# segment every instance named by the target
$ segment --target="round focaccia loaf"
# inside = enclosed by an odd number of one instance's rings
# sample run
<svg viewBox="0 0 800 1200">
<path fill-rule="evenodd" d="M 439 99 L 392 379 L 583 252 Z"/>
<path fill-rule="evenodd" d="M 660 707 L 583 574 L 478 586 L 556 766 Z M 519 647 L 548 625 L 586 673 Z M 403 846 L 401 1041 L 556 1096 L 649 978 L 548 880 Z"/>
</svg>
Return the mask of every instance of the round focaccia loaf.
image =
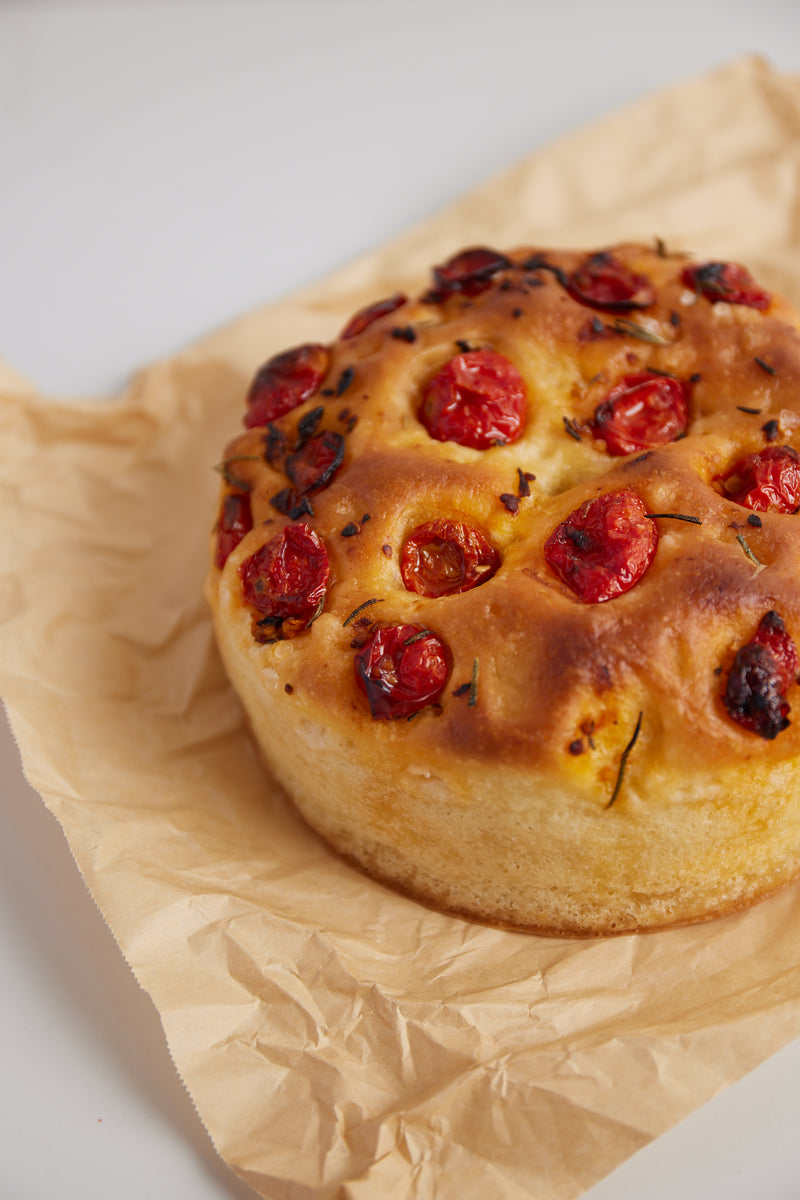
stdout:
<svg viewBox="0 0 800 1200">
<path fill-rule="evenodd" d="M 800 874 L 800 726 L 792 722 L 800 615 L 800 321 L 788 303 L 764 290 L 743 267 L 671 253 L 659 243 L 585 251 L 467 249 L 434 269 L 432 283 L 416 299 L 397 293 L 356 314 L 334 343 L 296 346 L 262 365 L 247 395 L 245 429 L 224 451 L 222 495 L 207 589 L 222 657 L 267 763 L 308 823 L 348 860 L 424 903 L 490 923 L 554 934 L 606 934 L 701 920 L 738 909 L 776 891 Z"/>
</svg>

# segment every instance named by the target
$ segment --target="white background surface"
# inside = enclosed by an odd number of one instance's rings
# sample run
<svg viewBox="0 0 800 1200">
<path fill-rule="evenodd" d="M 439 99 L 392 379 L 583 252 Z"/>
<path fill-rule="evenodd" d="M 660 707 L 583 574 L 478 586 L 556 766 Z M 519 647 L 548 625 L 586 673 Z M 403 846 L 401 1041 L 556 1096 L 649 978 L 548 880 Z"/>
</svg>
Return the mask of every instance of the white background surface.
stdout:
<svg viewBox="0 0 800 1200">
<path fill-rule="evenodd" d="M 54 395 L 109 394 L 139 363 L 168 352 L 258 303 L 307 282 L 441 207 L 468 187 L 577 125 L 659 87 L 711 69 L 742 52 L 762 52 L 780 68 L 800 74 L 800 4 L 793 0 L 699 0 L 527 3 L 522 0 L 144 0 L 140 3 L 0 2 L 0 354 Z M 252 1195 L 217 1159 L 170 1062 L 155 1010 L 134 981 L 78 875 L 60 830 L 22 778 L 13 741 L 3 729 L 0 744 L 3 827 L 0 848 L 0 1192 L 1 1200 L 239 1200 Z M 796 1200 L 800 1192 L 800 1140 L 797 1136 L 800 1043 L 795 1043 L 637 1156 L 586 1195 L 589 1200 L 669 1200 L 680 1194 L 712 1200 Z"/>
</svg>

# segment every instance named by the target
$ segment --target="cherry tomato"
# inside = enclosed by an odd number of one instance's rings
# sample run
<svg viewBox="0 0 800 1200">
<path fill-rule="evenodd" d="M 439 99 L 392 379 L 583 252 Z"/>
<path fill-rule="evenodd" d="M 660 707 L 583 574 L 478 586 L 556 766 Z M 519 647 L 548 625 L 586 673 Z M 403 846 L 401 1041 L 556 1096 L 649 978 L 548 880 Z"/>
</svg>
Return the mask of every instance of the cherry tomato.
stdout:
<svg viewBox="0 0 800 1200">
<path fill-rule="evenodd" d="M 390 297 L 363 308 L 354 314 L 340 335 L 341 340 L 347 340 L 356 336 L 362 332 L 371 324 L 380 318 L 393 312 L 407 302 L 407 297 L 402 293 L 398 292 Z"/>
<path fill-rule="evenodd" d="M 494 575 L 500 564 L 500 556 L 478 529 L 456 520 L 438 519 L 422 525 L 415 529 L 406 541 L 400 554 L 400 568 L 405 587 L 410 591 L 429 597 L 446 596 L 466 591 L 485 582 Z"/>
<path fill-rule="evenodd" d="M 330 359 L 329 351 L 325 345 L 308 343 L 283 352 L 271 358 L 260 368 L 252 382 L 247 399 L 248 410 L 245 417 L 245 424 L 248 428 L 267 425 L 301 404 L 314 394 L 328 370 Z"/>
<path fill-rule="evenodd" d="M 750 455 L 737 462 L 723 480 L 726 493 L 735 502 L 753 511 L 764 512 L 793 513 L 800 505 L 800 455 L 790 446 L 770 446 L 761 451 Z"/>
<path fill-rule="evenodd" d="M 606 311 L 626 311 L 648 307 L 655 302 L 655 291 L 649 279 L 644 275 L 634 272 L 623 264 L 611 252 L 605 251 L 588 256 L 584 261 L 567 279 L 567 288 L 571 296 L 579 302 L 590 307 Z"/>
<path fill-rule="evenodd" d="M 655 522 L 647 517 L 644 504 L 635 492 L 625 489 L 620 491 L 601 494 L 575 510 L 553 532 L 544 545 L 545 559 L 551 568 L 584 603 L 599 603 L 612 599 L 630 590 L 646 572 L 655 554 L 658 538 Z"/>
<path fill-rule="evenodd" d="M 456 293 L 468 296 L 473 296 L 487 289 L 491 284 L 492 277 L 499 271 L 511 266 L 510 260 L 501 253 L 485 247 L 475 247 L 461 251 L 443 264 L 433 269 L 434 287 L 425 299 L 432 301 L 442 300 Z"/>
<path fill-rule="evenodd" d="M 248 604 L 277 623 L 290 619 L 302 622 L 299 628 L 304 628 L 316 614 L 325 597 L 329 574 L 329 562 L 325 545 L 314 531 L 304 522 L 287 526 L 251 556 L 241 563 L 238 569 L 244 598 Z"/>
<path fill-rule="evenodd" d="M 515 441 L 522 433 L 527 406 L 526 387 L 514 364 L 503 356 L 488 350 L 474 350 L 454 357 L 436 374 L 424 390 L 422 406 L 419 413 L 420 420 L 433 438 L 479 449 Z"/>
<path fill-rule="evenodd" d="M 250 530 L 253 525 L 250 498 L 247 493 L 228 493 L 222 501 L 217 528 L 217 542 L 215 560 L 217 568 L 222 569 L 231 553 Z"/>
<path fill-rule="evenodd" d="M 682 280 L 685 286 L 697 292 L 713 303 L 722 301 L 733 304 L 738 304 L 762 310 L 766 309 L 771 301 L 771 295 L 759 286 L 746 268 L 735 263 L 717 262 L 709 262 L 702 264 L 693 264 L 683 269 Z"/>
<path fill-rule="evenodd" d="M 592 432 L 594 438 L 604 440 L 609 454 L 616 456 L 637 452 L 674 441 L 685 433 L 688 422 L 688 386 L 675 378 L 646 372 L 625 376 L 607 395 L 595 411 Z"/>
<path fill-rule="evenodd" d="M 406 624 L 377 630 L 355 656 L 354 665 L 356 683 L 367 699 L 374 719 L 396 719 L 410 716 L 438 699 L 447 681 L 449 669 L 444 645 L 436 635 L 416 625 Z"/>
<path fill-rule="evenodd" d="M 724 703 L 732 719 L 748 730 L 771 741 L 787 726 L 790 707 L 786 698 L 786 693 L 796 677 L 799 659 L 795 644 L 785 628 L 782 618 L 772 610 L 763 617 L 752 640 L 738 650 L 728 677 Z"/>
<path fill-rule="evenodd" d="M 300 449 L 288 457 L 285 462 L 286 473 L 300 494 L 311 494 L 320 490 L 328 485 L 343 461 L 344 451 L 344 439 L 342 435 L 333 431 L 325 430 L 310 437 Z"/>
</svg>

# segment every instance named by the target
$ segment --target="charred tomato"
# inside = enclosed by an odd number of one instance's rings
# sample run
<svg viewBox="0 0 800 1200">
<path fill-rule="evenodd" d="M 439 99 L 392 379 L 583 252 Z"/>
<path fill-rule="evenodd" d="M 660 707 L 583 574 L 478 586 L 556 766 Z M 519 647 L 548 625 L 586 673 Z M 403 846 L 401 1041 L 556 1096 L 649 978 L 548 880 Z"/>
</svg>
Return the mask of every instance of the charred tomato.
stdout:
<svg viewBox="0 0 800 1200">
<path fill-rule="evenodd" d="M 355 682 L 368 701 L 373 719 L 396 719 L 410 717 L 438 699 L 447 681 L 449 668 L 445 646 L 435 634 L 416 625 L 406 624 L 377 629 L 354 657 Z"/>
<path fill-rule="evenodd" d="M 491 284 L 492 277 L 498 272 L 511 266 L 511 262 L 505 255 L 486 247 L 473 247 L 460 252 L 433 270 L 433 288 L 422 298 L 431 302 L 441 301 L 456 293 L 468 296 L 474 296 L 487 289 Z"/>
<path fill-rule="evenodd" d="M 576 301 L 592 308 L 613 312 L 622 312 L 649 307 L 655 301 L 655 290 L 647 276 L 633 271 L 608 250 L 589 255 L 579 267 L 566 277 L 567 290 Z"/>
<path fill-rule="evenodd" d="M 352 316 L 340 335 L 341 340 L 349 340 L 362 332 L 376 320 L 395 311 L 407 302 L 407 298 L 405 294 L 398 292 L 391 296 L 361 309 Z"/>
<path fill-rule="evenodd" d="M 248 393 L 245 423 L 247 427 L 265 426 L 297 407 L 315 393 L 328 370 L 330 362 L 330 354 L 328 348 L 322 344 L 308 343 L 280 353 L 264 363 L 255 376 Z"/>
<path fill-rule="evenodd" d="M 276 627 L 291 621 L 291 632 L 299 632 L 309 625 L 323 604 L 330 572 L 327 550 L 318 535 L 305 523 L 289 524 L 255 553 L 241 563 L 238 569 L 243 597 L 247 603 L 263 615 L 264 623 Z"/>
<path fill-rule="evenodd" d="M 796 678 L 800 658 L 796 647 L 779 614 L 773 610 L 764 615 L 753 638 L 738 650 L 728 676 L 724 704 L 731 718 L 744 728 L 771 741 L 789 724 L 788 715 L 790 708 L 785 695 Z"/>
<path fill-rule="evenodd" d="M 544 556 L 549 566 L 583 603 L 600 603 L 615 598 L 630 590 L 642 577 L 652 562 L 657 546 L 658 538 L 655 522 L 647 517 L 645 507 L 639 495 L 628 488 L 619 491 L 601 494 L 573 511 L 551 534 L 544 545 Z"/>
<path fill-rule="evenodd" d="M 769 307 L 771 295 L 757 284 L 750 272 L 744 267 L 738 264 L 729 262 L 706 262 L 685 267 L 682 273 L 682 281 L 686 287 L 693 290 L 713 303 L 724 302 L 755 308 L 762 311 Z"/>
<path fill-rule="evenodd" d="M 686 432 L 689 414 L 689 386 L 678 379 L 649 372 L 642 372 L 624 377 L 607 395 L 595 411 L 592 427 L 593 437 L 605 441 L 608 454 L 619 456 L 642 451 L 677 440 Z"/>
<path fill-rule="evenodd" d="M 404 543 L 400 557 L 400 568 L 405 587 L 410 591 L 429 597 L 447 596 L 469 590 L 485 582 L 494 575 L 500 564 L 500 555 L 478 529 L 456 520 L 438 519 L 417 527 Z"/>
<path fill-rule="evenodd" d="M 217 540 L 215 556 L 215 564 L 221 570 L 231 553 L 253 526 L 250 498 L 247 493 L 227 493 L 222 501 L 217 528 Z"/>
<path fill-rule="evenodd" d="M 474 350 L 458 355 L 445 364 L 424 389 L 419 418 L 432 438 L 441 441 L 450 441 L 476 449 L 486 449 L 496 444 L 506 444 L 514 441 L 522 434 L 527 408 L 527 397 L 525 385 L 516 367 L 504 356 L 488 350 Z"/>
</svg>

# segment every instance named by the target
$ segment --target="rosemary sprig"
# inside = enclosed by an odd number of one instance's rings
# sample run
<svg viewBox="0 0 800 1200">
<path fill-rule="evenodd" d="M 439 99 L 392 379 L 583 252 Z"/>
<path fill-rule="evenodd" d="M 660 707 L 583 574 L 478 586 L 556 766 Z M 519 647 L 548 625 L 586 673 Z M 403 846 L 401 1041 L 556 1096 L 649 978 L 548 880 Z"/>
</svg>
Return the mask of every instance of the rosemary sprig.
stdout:
<svg viewBox="0 0 800 1200">
<path fill-rule="evenodd" d="M 347 626 L 365 609 L 374 604 L 385 602 L 382 598 L 372 598 L 365 601 L 352 611 L 349 615 L 343 622 L 343 628 Z"/>
<path fill-rule="evenodd" d="M 433 631 L 427 628 L 425 628 L 412 635 L 411 635 L 403 641 L 403 646 L 407 647 L 429 636 L 434 636 Z"/>
<path fill-rule="evenodd" d="M 469 686 L 468 707 L 474 707 L 477 705 L 478 697 L 479 668 L 479 659 L 475 657 L 473 663 L 472 673 Z"/>
<path fill-rule="evenodd" d="M 650 344 L 660 346 L 670 345 L 669 340 L 635 322 L 625 318 L 619 317 L 613 321 L 612 328 L 617 332 L 628 335 Z"/>
<path fill-rule="evenodd" d="M 605 807 L 607 809 L 613 805 L 618 797 L 622 784 L 625 770 L 628 758 L 639 736 L 642 724 L 643 712 L 640 710 L 633 734 L 628 743 L 622 752 L 617 776 L 614 788 L 611 796 Z"/>
<path fill-rule="evenodd" d="M 767 565 L 760 560 L 756 556 L 741 533 L 737 533 L 737 539 L 747 557 L 757 566 L 762 567 Z"/>
<path fill-rule="evenodd" d="M 646 513 L 644 516 L 650 519 L 674 519 L 698 525 L 703 523 L 701 519 L 695 516 L 686 514 L 667 512 L 662 513 Z"/>
</svg>

